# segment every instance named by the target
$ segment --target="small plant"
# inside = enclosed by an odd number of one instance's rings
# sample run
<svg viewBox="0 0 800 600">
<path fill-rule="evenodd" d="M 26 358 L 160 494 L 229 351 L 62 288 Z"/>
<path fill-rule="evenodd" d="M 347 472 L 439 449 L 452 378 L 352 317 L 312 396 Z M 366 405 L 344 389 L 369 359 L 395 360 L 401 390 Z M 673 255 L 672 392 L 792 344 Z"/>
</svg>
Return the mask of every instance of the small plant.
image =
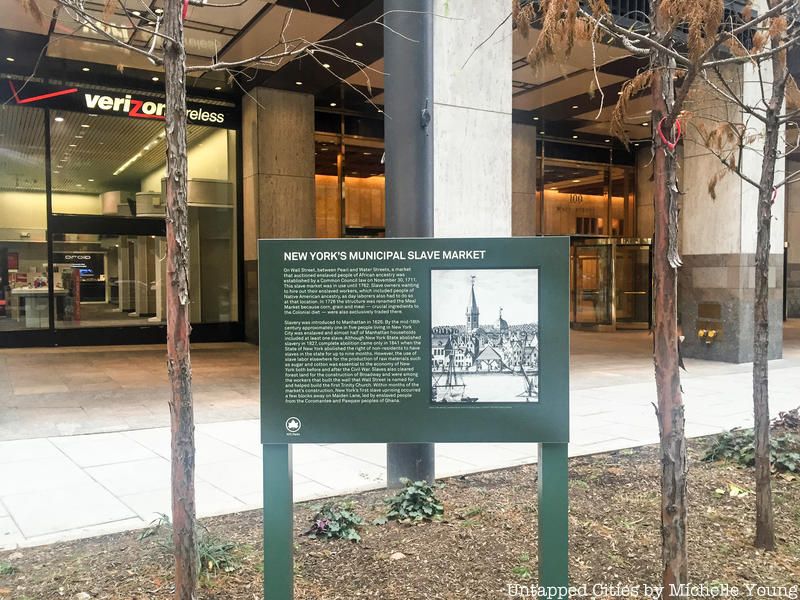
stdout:
<svg viewBox="0 0 800 600">
<path fill-rule="evenodd" d="M 518 564 L 512 568 L 512 573 L 518 580 L 530 580 L 534 576 L 530 564 L 530 555 L 527 553 L 523 553 L 518 558 Z"/>
<path fill-rule="evenodd" d="M 6 576 L 15 574 L 17 572 L 17 568 L 13 565 L 4 562 L 0 562 L 0 576 Z"/>
<path fill-rule="evenodd" d="M 444 512 L 443 504 L 435 497 L 434 489 L 437 485 L 430 485 L 424 481 L 413 482 L 406 478 L 399 479 L 405 487 L 400 490 L 397 495 L 385 501 L 389 508 L 385 520 L 378 520 L 384 522 L 388 520 L 396 520 L 402 523 L 441 520 Z"/>
<path fill-rule="evenodd" d="M 778 417 L 772 421 L 772 427 L 782 427 L 786 429 L 800 430 L 800 408 L 796 408 L 785 412 L 780 412 Z"/>
<path fill-rule="evenodd" d="M 753 466 L 755 462 L 754 433 L 752 429 L 734 429 L 716 436 L 703 457 L 703 461 L 710 461 L 729 460 L 744 466 Z M 793 433 L 786 433 L 781 435 L 773 435 L 770 439 L 770 459 L 773 471 L 780 472 L 800 473 L 800 435 Z"/>
<path fill-rule="evenodd" d="M 472 506 L 474 507 L 468 508 L 464 515 L 464 519 L 470 519 L 478 516 L 483 513 L 483 509 L 478 506 Z"/>
<path fill-rule="evenodd" d="M 303 534 L 314 539 L 343 539 L 355 542 L 361 542 L 359 529 L 364 523 L 363 518 L 354 512 L 354 502 L 328 502 L 315 508 L 316 513 L 312 519 L 313 523 L 310 529 Z"/>
<path fill-rule="evenodd" d="M 228 573 L 233 571 L 239 566 L 234 555 L 235 544 L 221 539 L 213 535 L 203 524 L 196 522 L 198 559 L 199 563 L 198 574 L 211 575 L 220 571 Z M 173 553 L 172 532 L 172 524 L 169 516 L 162 513 L 139 535 L 139 540 L 143 540 L 149 537 L 157 536 L 157 543 L 168 554 Z"/>
</svg>

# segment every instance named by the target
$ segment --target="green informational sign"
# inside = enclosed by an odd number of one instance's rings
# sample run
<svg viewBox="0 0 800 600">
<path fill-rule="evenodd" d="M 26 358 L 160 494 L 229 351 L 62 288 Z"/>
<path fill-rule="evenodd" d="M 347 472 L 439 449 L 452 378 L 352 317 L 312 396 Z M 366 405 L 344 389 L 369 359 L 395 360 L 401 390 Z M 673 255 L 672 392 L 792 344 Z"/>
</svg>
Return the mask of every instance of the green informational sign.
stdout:
<svg viewBox="0 0 800 600">
<path fill-rule="evenodd" d="M 566 597 L 567 577 L 567 444 L 569 437 L 569 238 L 259 240 L 259 300 L 262 436 L 264 463 L 264 600 L 289 600 L 293 597 L 292 484 L 291 446 L 296 443 L 539 442 L 539 584 L 548 598 Z"/>
<path fill-rule="evenodd" d="M 264 443 L 407 442 L 568 442 L 568 421 L 569 243 L 567 238 L 446 239 L 260 240 L 260 275 L 262 439 Z"/>
</svg>

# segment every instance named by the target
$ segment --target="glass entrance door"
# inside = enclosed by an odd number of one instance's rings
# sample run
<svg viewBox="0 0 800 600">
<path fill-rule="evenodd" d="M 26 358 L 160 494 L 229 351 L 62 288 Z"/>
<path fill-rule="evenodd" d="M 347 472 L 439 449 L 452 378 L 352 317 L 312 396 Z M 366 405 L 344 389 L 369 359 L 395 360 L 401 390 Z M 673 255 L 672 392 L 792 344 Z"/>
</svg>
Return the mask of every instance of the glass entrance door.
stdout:
<svg viewBox="0 0 800 600">
<path fill-rule="evenodd" d="M 615 245 L 614 274 L 615 296 L 615 315 L 617 328 L 642 329 L 649 328 L 651 318 L 650 283 L 651 279 L 650 258 L 650 246 L 645 244 L 630 244 L 620 243 Z"/>
<path fill-rule="evenodd" d="M 651 321 L 651 292 L 650 245 L 649 240 L 622 238 L 608 238 L 594 239 L 576 238 L 571 243 L 571 302 L 572 326 L 577 328 L 607 331 L 618 329 L 648 329 Z"/>
<path fill-rule="evenodd" d="M 612 245 L 595 245 L 573 244 L 573 323 L 578 326 L 589 326 L 593 328 L 600 328 L 604 326 L 612 326 L 612 304 L 610 300 L 612 275 Z"/>
</svg>

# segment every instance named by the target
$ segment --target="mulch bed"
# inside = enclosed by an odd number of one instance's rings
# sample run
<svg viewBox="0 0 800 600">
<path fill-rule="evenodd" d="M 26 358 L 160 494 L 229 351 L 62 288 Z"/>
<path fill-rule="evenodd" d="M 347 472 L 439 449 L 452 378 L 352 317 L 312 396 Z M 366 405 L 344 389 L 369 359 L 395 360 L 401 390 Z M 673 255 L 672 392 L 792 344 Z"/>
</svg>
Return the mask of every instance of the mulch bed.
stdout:
<svg viewBox="0 0 800 600">
<path fill-rule="evenodd" d="M 445 506 L 445 521 L 414 526 L 395 524 L 365 526 L 362 543 L 313 541 L 300 535 L 309 525 L 315 503 L 298 504 L 295 511 L 296 548 L 295 597 L 299 600 L 378 598 L 385 600 L 507 599 L 507 584 L 531 584 L 536 580 L 537 535 L 535 465 L 445 480 L 439 495 Z M 570 460 L 570 575 L 572 584 L 658 584 L 660 576 L 659 489 L 657 448 L 646 447 Z M 751 544 L 754 533 L 754 495 L 735 490 L 752 490 L 753 469 L 699 461 L 705 441 L 690 442 L 690 578 L 692 583 L 758 584 L 783 586 L 800 583 L 800 481 L 778 476 L 772 481 L 779 548 L 771 553 L 756 551 Z M 13 573 L 0 576 L 0 600 L 99 599 L 134 600 L 171 598 L 171 560 L 153 537 L 140 541 L 138 531 L 78 541 L 0 553 L 0 567 L 11 565 Z M 203 576 L 200 598 L 207 600 L 261 600 L 261 517 L 260 510 L 202 520 L 213 534 L 236 543 L 237 567 L 231 572 Z M 350 496 L 369 524 L 383 513 L 386 490 Z"/>
</svg>

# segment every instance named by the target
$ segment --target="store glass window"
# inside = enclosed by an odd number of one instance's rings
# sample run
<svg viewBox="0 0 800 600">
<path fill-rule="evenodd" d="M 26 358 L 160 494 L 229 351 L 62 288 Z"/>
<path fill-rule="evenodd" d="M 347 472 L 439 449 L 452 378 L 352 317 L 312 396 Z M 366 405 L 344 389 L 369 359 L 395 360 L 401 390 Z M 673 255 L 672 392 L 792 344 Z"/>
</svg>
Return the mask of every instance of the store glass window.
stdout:
<svg viewBox="0 0 800 600">
<path fill-rule="evenodd" d="M 0 106 L 0 333 L 25 329 L 43 329 L 49 326 L 49 305 L 47 255 L 47 208 L 46 191 L 44 110 L 11 106 Z"/>
<path fill-rule="evenodd" d="M 78 225 L 53 235 L 53 266 L 60 289 L 55 301 L 56 327 L 162 324 L 165 320 L 166 246 L 162 231 L 139 224 L 136 234 L 126 233 L 125 221 L 163 221 L 165 216 L 165 194 L 166 154 L 163 121 L 60 111 L 52 111 L 53 214 L 85 216 L 86 229 Z M 194 324 L 238 321 L 238 282 L 236 214 L 236 131 L 191 124 L 187 125 L 190 255 L 191 319 Z M 96 223 L 100 223 L 105 227 L 99 233 Z"/>
<path fill-rule="evenodd" d="M 163 256 L 164 238 L 160 236 L 133 236 L 106 234 L 55 234 L 53 244 L 53 263 L 54 277 L 57 284 L 55 298 L 55 321 L 58 328 L 89 326 L 95 327 L 160 323 L 165 319 L 165 277 Z"/>
</svg>

